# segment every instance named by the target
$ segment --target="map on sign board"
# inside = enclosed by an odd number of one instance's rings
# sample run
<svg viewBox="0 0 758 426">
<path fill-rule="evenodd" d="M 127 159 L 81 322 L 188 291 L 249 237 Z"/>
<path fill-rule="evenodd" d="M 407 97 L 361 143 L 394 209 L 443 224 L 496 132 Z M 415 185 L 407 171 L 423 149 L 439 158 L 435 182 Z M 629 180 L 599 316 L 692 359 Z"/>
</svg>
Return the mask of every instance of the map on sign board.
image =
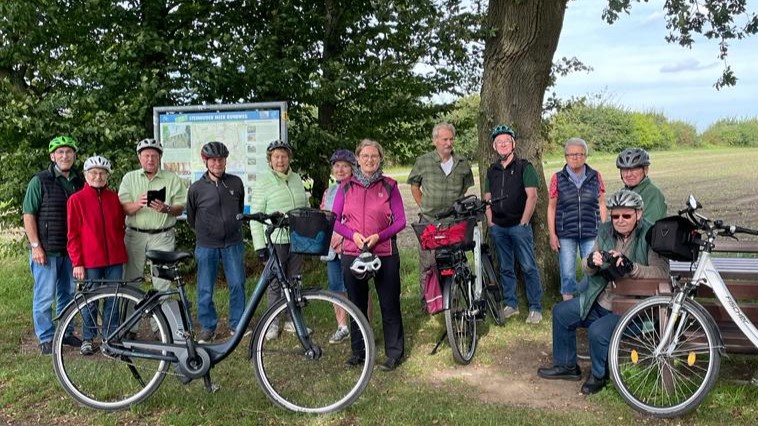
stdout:
<svg viewBox="0 0 758 426">
<path fill-rule="evenodd" d="M 188 107 L 159 107 L 154 109 L 154 122 L 156 126 L 156 139 L 160 140 L 164 148 L 162 163 L 163 168 L 173 171 L 186 181 L 187 186 L 201 177 L 207 170 L 199 154 L 204 144 L 211 141 L 219 141 L 225 144 L 230 152 L 227 162 L 227 173 L 239 176 L 243 181 L 246 193 L 245 204 L 245 212 L 249 214 L 252 197 L 252 186 L 257 176 L 268 169 L 266 158 L 266 148 L 274 140 L 286 140 L 286 102 L 274 103 L 234 105 L 219 105 Z"/>
</svg>

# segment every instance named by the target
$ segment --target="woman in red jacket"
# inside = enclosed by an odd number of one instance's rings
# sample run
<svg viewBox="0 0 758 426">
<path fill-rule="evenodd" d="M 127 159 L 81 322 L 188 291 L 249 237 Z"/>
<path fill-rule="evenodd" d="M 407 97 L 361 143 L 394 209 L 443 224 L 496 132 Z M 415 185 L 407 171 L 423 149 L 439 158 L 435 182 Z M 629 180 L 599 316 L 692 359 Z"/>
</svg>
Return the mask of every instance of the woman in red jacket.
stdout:
<svg viewBox="0 0 758 426">
<path fill-rule="evenodd" d="M 68 239 L 67 248 L 73 267 L 74 278 L 78 280 L 118 280 L 122 278 L 123 264 L 127 262 L 127 254 L 124 242 L 124 228 L 125 218 L 117 193 L 107 188 L 108 177 L 111 172 L 111 163 L 104 157 L 95 155 L 85 161 L 84 168 L 86 183 L 83 189 L 70 197 L 68 201 Z M 99 331 L 97 325 L 98 307 L 94 303 L 87 306 L 82 313 L 83 318 L 82 343 L 80 351 L 83 355 L 90 355 L 94 353 L 93 341 Z M 103 322 L 108 321 L 108 327 L 101 332 L 106 335 L 118 325 L 118 315 L 111 299 L 106 299 L 103 308 Z"/>
</svg>

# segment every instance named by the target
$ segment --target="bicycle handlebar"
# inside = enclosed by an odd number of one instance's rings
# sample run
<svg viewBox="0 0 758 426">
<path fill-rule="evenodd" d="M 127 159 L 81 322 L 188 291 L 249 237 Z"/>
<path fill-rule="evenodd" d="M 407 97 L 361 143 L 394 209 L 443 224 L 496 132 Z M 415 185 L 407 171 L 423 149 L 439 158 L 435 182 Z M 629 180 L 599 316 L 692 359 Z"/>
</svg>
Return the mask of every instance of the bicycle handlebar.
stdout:
<svg viewBox="0 0 758 426">
<path fill-rule="evenodd" d="M 706 232 L 728 237 L 733 237 L 737 234 L 745 234 L 758 236 L 758 230 L 751 229 L 735 225 L 724 224 L 721 219 L 713 220 L 697 212 L 702 206 L 691 195 L 690 198 L 685 209 L 677 211 L 679 216 L 687 216 L 691 223 L 698 227 L 697 228 Z"/>
<path fill-rule="evenodd" d="M 449 217 L 453 217 L 457 219 L 462 218 L 467 218 L 477 216 L 484 213 L 487 206 L 500 201 L 506 197 L 490 200 L 483 200 L 472 194 L 455 200 L 452 206 L 442 212 L 434 216 L 436 220 L 444 219 Z"/>
<path fill-rule="evenodd" d="M 269 214 L 262 213 L 260 212 L 249 214 L 243 214 L 241 213 L 236 215 L 236 219 L 242 221 L 248 221 L 252 220 L 266 225 L 270 222 L 272 224 L 276 224 L 275 227 L 284 226 L 280 223 L 285 217 L 284 213 L 276 212 Z"/>
</svg>

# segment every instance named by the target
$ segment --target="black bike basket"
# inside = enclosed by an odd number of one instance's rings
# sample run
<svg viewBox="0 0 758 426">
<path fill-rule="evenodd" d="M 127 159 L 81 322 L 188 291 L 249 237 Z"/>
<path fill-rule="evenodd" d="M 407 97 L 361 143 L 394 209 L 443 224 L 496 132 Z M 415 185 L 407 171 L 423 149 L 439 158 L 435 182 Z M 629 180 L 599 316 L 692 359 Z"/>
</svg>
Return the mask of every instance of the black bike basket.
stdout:
<svg viewBox="0 0 758 426">
<path fill-rule="evenodd" d="M 328 253 L 336 215 L 330 211 L 308 208 L 292 209 L 287 213 L 290 230 L 290 252 L 300 254 L 326 256 Z"/>
<path fill-rule="evenodd" d="M 686 218 L 679 216 L 670 216 L 657 221 L 647 234 L 646 239 L 649 244 L 651 249 L 660 255 L 668 259 L 676 261 L 694 262 L 698 257 L 699 253 L 699 249 L 697 241 L 699 234 L 696 227 Z"/>
</svg>

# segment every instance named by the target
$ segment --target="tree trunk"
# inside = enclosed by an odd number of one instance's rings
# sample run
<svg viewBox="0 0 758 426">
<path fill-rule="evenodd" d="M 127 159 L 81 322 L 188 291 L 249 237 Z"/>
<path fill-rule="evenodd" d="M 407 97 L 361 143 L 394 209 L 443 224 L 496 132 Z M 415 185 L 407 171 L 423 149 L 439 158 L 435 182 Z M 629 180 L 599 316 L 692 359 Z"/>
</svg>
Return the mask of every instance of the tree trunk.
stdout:
<svg viewBox="0 0 758 426">
<path fill-rule="evenodd" d="M 541 158 L 545 145 L 540 133 L 543 97 L 548 84 L 553 57 L 559 40 L 566 8 L 567 0 L 542 0 L 520 1 L 490 0 L 487 21 L 491 36 L 485 40 L 483 79 L 479 120 L 479 137 L 480 159 L 480 178 L 485 179 L 487 166 L 495 161 L 497 156 L 491 146 L 490 130 L 498 124 L 510 124 L 517 131 L 516 156 L 531 161 L 540 176 L 544 176 Z M 547 189 L 545 181 L 541 180 L 539 190 L 539 201 L 532 220 L 535 240 L 535 252 L 542 275 L 543 284 L 549 294 L 558 294 L 560 288 L 557 258 L 550 248 L 547 223 Z"/>
</svg>

